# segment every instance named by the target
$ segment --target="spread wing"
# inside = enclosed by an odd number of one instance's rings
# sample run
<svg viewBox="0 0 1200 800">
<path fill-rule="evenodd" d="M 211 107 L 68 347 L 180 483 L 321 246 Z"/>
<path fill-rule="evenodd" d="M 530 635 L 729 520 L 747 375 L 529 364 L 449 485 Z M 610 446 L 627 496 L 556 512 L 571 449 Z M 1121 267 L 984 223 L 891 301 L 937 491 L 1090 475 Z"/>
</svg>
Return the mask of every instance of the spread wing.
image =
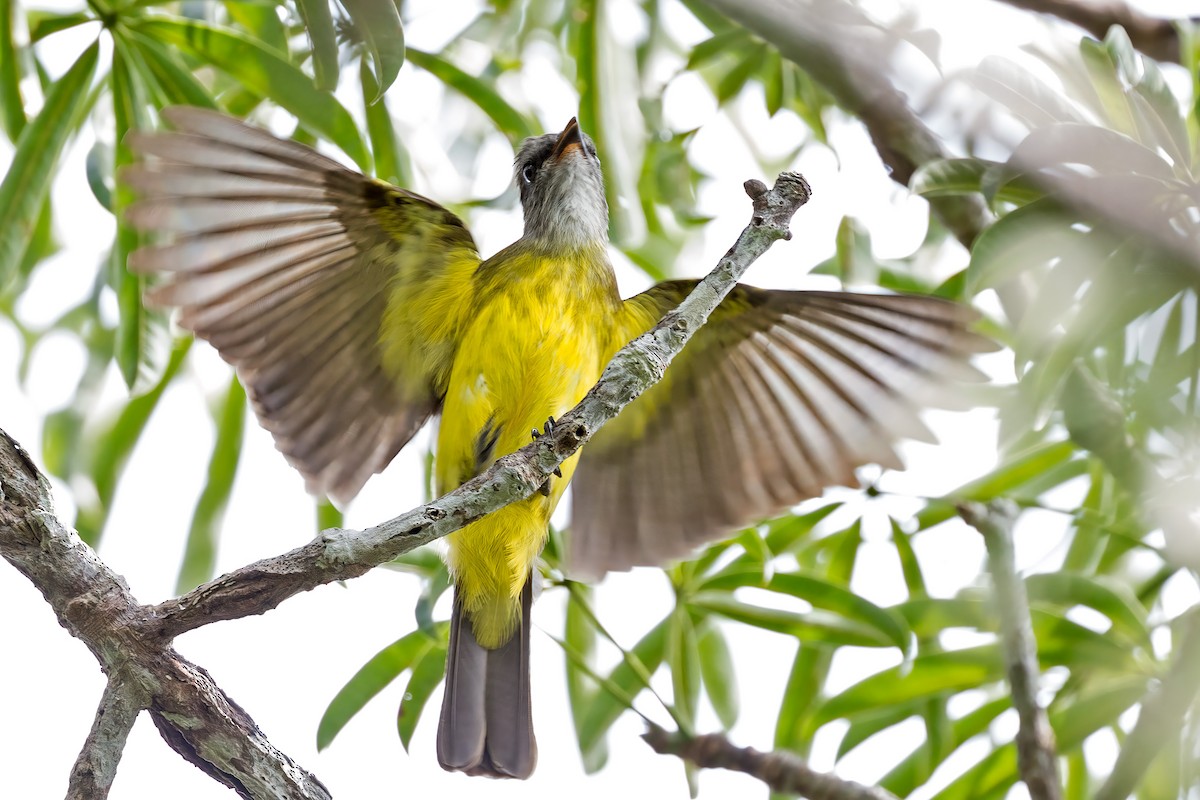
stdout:
<svg viewBox="0 0 1200 800">
<path fill-rule="evenodd" d="M 917 413 L 924 404 L 945 404 L 950 382 L 983 377 L 967 361 L 973 353 L 995 349 L 993 343 L 967 329 L 978 315 L 967 307 L 931 297 L 820 292 L 766 291 L 738 285 L 670 366 L 665 377 L 599 432 L 584 451 L 574 477 L 569 566 L 587 576 L 686 557 L 692 549 L 821 493 L 826 486 L 855 483 L 854 469 L 868 463 L 900 467 L 892 445 L 899 438 L 933 439 Z M 648 329 L 692 290 L 694 280 L 663 283 L 626 301 L 618 346 Z"/>
<path fill-rule="evenodd" d="M 236 369 L 262 425 L 273 434 L 277 446 L 306 479 L 308 489 L 348 501 L 373 473 L 382 470 L 440 404 L 463 312 L 460 301 L 479 260 L 472 237 L 455 215 L 425 198 L 356 173 L 298 143 L 280 139 L 221 114 L 194 108 L 169 108 L 163 115 L 176 131 L 130 134 L 129 144 L 144 158 L 121 175 L 142 198 L 126 212 L 131 225 L 163 235 L 163 243 L 139 250 L 130 256 L 130 269 L 167 276 L 146 298 L 155 305 L 179 307 L 178 323 L 211 342 Z"/>
</svg>

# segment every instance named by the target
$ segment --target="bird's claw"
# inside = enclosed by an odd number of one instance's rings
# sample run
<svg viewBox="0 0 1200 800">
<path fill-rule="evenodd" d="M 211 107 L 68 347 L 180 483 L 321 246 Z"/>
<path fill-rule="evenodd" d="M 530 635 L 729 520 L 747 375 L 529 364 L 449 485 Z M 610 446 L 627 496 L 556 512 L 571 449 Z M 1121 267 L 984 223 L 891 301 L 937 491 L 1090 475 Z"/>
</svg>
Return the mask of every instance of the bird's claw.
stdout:
<svg viewBox="0 0 1200 800">
<path fill-rule="evenodd" d="M 553 433 L 555 426 L 555 421 L 553 416 L 549 416 L 544 426 L 544 431 L 541 431 L 537 428 L 532 428 L 531 435 L 534 441 L 538 440 L 541 436 L 548 436 Z M 537 491 L 544 496 L 550 496 L 550 482 L 548 478 Z M 560 467 L 556 466 L 553 471 L 553 475 L 562 478 L 563 474 Z"/>
</svg>

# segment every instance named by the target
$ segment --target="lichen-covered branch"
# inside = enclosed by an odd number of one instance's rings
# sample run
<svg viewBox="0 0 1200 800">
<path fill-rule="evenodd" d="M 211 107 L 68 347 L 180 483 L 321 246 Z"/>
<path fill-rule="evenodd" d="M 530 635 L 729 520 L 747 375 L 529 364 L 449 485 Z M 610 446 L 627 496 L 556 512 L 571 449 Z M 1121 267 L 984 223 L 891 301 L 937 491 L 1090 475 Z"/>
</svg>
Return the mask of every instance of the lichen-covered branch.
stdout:
<svg viewBox="0 0 1200 800">
<path fill-rule="evenodd" d="M 247 798 L 288 798 L 294 800 L 328 800 L 330 794 L 319 781 L 273 747 L 253 721 L 212 680 L 204 670 L 186 660 L 157 635 L 153 609 L 138 605 L 123 580 L 100 560 L 95 552 L 54 517 L 47 483 L 22 447 L 0 430 L 0 554 L 32 581 L 55 611 L 61 623 L 93 652 L 110 682 L 95 723 L 71 776 L 72 796 L 100 800 L 106 795 L 132 715 L 148 708 L 170 746 L 202 770 Z"/>
<path fill-rule="evenodd" d="M 73 796 L 104 798 L 130 725 L 140 710 L 148 710 L 167 743 L 188 761 L 244 797 L 324 800 L 330 794 L 318 780 L 273 746 L 251 718 L 214 683 L 206 671 L 180 656 L 171 646 L 174 636 L 213 621 L 263 613 L 289 597 L 322 584 L 359 575 L 401 553 L 453 531 L 493 510 L 532 494 L 556 468 L 622 408 L 661 378 L 668 364 L 747 269 L 776 240 L 790 237 L 789 220 L 811 195 L 807 182 L 799 174 L 783 173 L 772 190 L 756 180 L 745 185 L 753 204 L 753 218 L 734 245 L 686 300 L 648 332 L 619 351 L 583 402 L 560 419 L 554 433 L 501 460 L 485 473 L 446 496 L 366 531 L 326 531 L 310 544 L 276 558 L 263 560 L 197 588 L 186 596 L 152 607 L 140 606 L 123 580 L 53 514 L 48 484 L 22 447 L 0 430 L 0 554 L 36 585 L 65 627 L 91 650 L 111 680 L 92 732 L 72 775 Z"/>
<path fill-rule="evenodd" d="M 735 746 L 722 734 L 712 734 L 693 736 L 669 732 L 659 726 L 652 726 L 642 737 L 659 754 L 677 756 L 701 768 L 720 768 L 744 773 L 761 781 L 774 792 L 796 795 L 813 800 L 896 800 L 895 796 L 881 788 L 864 785 L 811 769 L 804 760 L 793 754 L 784 752 L 763 752 L 752 748 Z"/>
<path fill-rule="evenodd" d="M 1015 507 L 997 502 L 986 506 L 967 502 L 959 507 L 960 516 L 979 531 L 984 538 L 993 582 L 1007 672 L 1014 706 L 1018 712 L 1019 724 L 1016 740 L 1020 774 L 1033 800 L 1060 800 L 1061 788 L 1057 770 L 1055 738 L 1045 711 L 1036 699 L 1040 673 L 1028 601 L 1023 582 L 1016 571 L 1011 530 L 1015 519 Z"/>
<path fill-rule="evenodd" d="M 1015 7 L 1053 16 L 1078 26 L 1097 39 L 1103 40 L 1112 26 L 1118 25 L 1126 30 L 1135 48 L 1156 60 L 1180 63 L 1181 59 L 1179 32 L 1172 20 L 1149 16 L 1118 0 L 999 0 Z"/>
<path fill-rule="evenodd" d="M 128 735 L 140 711 L 144 708 L 143 693 L 135 683 L 114 677 L 107 685 L 97 710 L 93 725 L 71 772 L 67 800 L 92 800 L 106 797 L 116 774 Z"/>
</svg>

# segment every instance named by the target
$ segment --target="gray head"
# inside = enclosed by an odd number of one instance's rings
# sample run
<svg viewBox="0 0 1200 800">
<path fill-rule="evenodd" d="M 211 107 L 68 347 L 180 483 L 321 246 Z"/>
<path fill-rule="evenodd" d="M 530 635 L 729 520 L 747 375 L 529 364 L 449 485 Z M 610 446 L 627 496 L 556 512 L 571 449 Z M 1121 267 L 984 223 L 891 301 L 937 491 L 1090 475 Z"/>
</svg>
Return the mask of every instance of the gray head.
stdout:
<svg viewBox="0 0 1200 800">
<path fill-rule="evenodd" d="M 528 138 L 522 144 L 515 160 L 514 170 L 524 212 L 526 238 L 533 238 L 558 247 L 581 247 L 607 241 L 608 215 L 601 169 L 593 140 L 581 131 L 573 117 L 561 133 Z"/>
</svg>

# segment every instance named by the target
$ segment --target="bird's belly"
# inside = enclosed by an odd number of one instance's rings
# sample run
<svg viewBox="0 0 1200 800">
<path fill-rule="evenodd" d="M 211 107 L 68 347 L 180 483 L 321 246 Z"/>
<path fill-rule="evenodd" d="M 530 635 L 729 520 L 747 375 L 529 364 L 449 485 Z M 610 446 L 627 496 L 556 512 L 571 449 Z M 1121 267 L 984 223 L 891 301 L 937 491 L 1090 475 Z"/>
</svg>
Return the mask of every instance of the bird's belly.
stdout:
<svg viewBox="0 0 1200 800">
<path fill-rule="evenodd" d="M 602 338 L 608 323 L 601 312 L 580 304 L 554 302 L 554 298 L 517 292 L 492 298 L 469 325 L 456 357 L 444 403 L 438 443 L 436 472 L 439 491 L 449 491 L 487 467 L 491 462 L 530 443 L 532 430 L 572 408 L 595 383 L 602 369 Z M 518 623 L 520 593 L 527 576 L 543 545 L 550 516 L 574 470 L 577 454 L 562 465 L 563 479 L 552 478 L 549 497 L 539 494 L 505 507 L 449 536 L 447 559 L 458 590 L 458 599 L 472 620 L 476 639 L 487 648 L 503 645 Z"/>
</svg>

